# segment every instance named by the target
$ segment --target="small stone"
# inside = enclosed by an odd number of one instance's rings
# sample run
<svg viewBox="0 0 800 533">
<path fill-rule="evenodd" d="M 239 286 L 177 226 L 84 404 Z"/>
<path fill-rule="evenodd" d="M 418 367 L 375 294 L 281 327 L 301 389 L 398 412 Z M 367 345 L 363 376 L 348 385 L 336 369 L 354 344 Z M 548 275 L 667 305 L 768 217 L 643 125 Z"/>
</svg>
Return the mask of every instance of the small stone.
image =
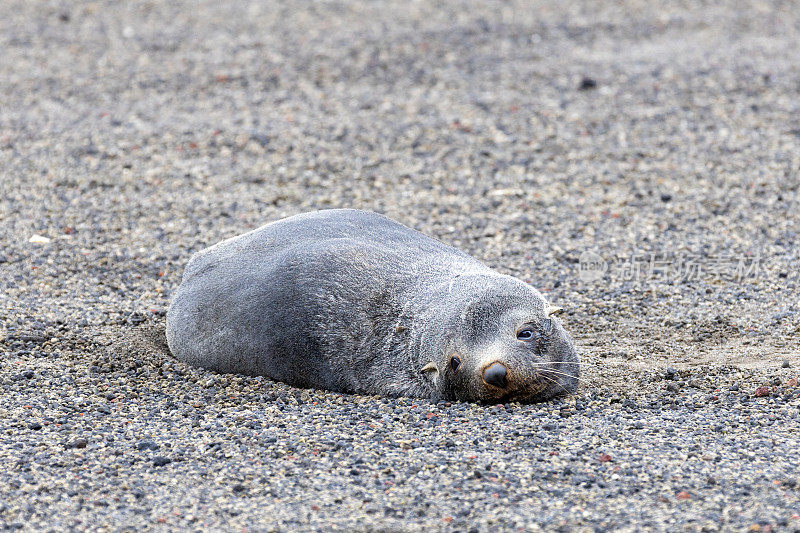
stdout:
<svg viewBox="0 0 800 533">
<path fill-rule="evenodd" d="M 770 392 L 770 391 L 769 387 L 763 386 L 762 387 L 758 387 L 755 391 L 754 395 L 757 397 L 762 397 L 769 396 Z"/>
<path fill-rule="evenodd" d="M 88 440 L 86 438 L 80 437 L 70 442 L 67 446 L 69 448 L 74 448 L 81 449 L 86 448 L 88 444 Z"/>
<path fill-rule="evenodd" d="M 784 368 L 790 368 L 790 363 L 788 359 L 784 359 L 782 362 L 781 367 Z"/>
<path fill-rule="evenodd" d="M 150 450 L 155 451 L 161 447 L 157 443 L 152 440 L 145 439 L 140 441 L 137 445 L 137 449 L 140 451 Z"/>
<path fill-rule="evenodd" d="M 156 456 L 153 460 L 153 466 L 160 467 L 164 466 L 172 462 L 170 458 L 165 457 L 161 456 Z"/>
<path fill-rule="evenodd" d="M 661 201 L 665 203 L 670 202 L 672 199 L 672 195 L 667 193 L 663 193 L 665 194 L 661 194 L 660 197 Z"/>
<path fill-rule="evenodd" d="M 235 493 L 239 493 L 243 492 L 247 489 L 246 488 L 243 484 L 239 483 L 233 485 L 232 490 Z"/>
<path fill-rule="evenodd" d="M 29 428 L 37 431 L 41 429 L 42 427 L 41 423 L 37 422 L 33 422 L 29 424 Z"/>
<path fill-rule="evenodd" d="M 136 312 L 130 314 L 127 318 L 127 322 L 132 325 L 137 325 L 142 323 L 146 320 L 146 316 Z"/>
<path fill-rule="evenodd" d="M 270 138 L 267 134 L 253 131 L 250 135 L 250 139 L 256 142 L 262 147 L 266 147 L 270 142 Z"/>
<path fill-rule="evenodd" d="M 585 76 L 581 79 L 578 89 L 584 91 L 593 89 L 597 87 L 597 81 L 590 77 Z"/>
<path fill-rule="evenodd" d="M 51 242 L 51 241 L 52 240 L 47 237 L 36 234 L 32 236 L 31 236 L 28 241 L 29 242 L 33 244 L 47 244 Z"/>
</svg>

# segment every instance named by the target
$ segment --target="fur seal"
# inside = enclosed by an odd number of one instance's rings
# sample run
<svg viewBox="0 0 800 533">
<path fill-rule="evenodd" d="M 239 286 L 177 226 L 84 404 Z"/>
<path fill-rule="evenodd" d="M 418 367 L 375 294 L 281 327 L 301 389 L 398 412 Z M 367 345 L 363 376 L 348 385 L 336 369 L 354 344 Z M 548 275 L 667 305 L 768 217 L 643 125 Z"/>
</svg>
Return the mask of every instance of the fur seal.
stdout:
<svg viewBox="0 0 800 533">
<path fill-rule="evenodd" d="M 577 390 L 579 364 L 573 343 L 541 293 L 519 279 L 498 273 L 467 254 L 377 213 L 348 209 L 336 209 L 306 213 L 279 220 L 193 254 L 167 313 L 167 340 L 171 353 L 183 362 L 220 372 L 260 375 L 298 387 L 310 387 L 340 392 L 387 396 L 408 396 L 483 402 L 540 401 Z"/>
</svg>

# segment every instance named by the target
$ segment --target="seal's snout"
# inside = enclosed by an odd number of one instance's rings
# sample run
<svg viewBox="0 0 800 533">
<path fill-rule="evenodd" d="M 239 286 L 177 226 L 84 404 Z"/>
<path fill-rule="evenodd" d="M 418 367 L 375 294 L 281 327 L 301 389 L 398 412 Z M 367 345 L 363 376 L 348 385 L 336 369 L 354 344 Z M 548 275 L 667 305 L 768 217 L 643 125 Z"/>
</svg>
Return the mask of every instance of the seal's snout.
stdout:
<svg viewBox="0 0 800 533">
<path fill-rule="evenodd" d="M 490 385 L 501 388 L 506 388 L 507 384 L 507 369 L 502 363 L 496 362 L 485 368 L 483 375 L 483 380 Z"/>
</svg>

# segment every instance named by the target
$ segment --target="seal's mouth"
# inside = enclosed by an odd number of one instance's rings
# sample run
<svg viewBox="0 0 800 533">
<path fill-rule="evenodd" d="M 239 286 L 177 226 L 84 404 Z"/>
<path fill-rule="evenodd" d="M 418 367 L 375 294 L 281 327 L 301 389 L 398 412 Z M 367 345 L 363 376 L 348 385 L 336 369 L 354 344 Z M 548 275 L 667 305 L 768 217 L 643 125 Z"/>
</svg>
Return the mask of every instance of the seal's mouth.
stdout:
<svg viewBox="0 0 800 533">
<path fill-rule="evenodd" d="M 489 400 L 500 403 L 516 402 L 523 403 L 534 403 L 546 401 L 560 396 L 569 395 L 574 392 L 574 388 L 570 386 L 561 379 L 556 379 L 558 376 L 549 376 L 545 372 L 538 372 L 533 376 L 527 380 L 519 387 L 514 390 L 508 391 Z"/>
<path fill-rule="evenodd" d="M 548 387 L 548 383 L 543 380 L 531 384 L 527 384 L 523 389 L 511 392 L 502 396 L 499 400 L 502 403 L 513 402 L 528 403 L 532 403 L 545 400 L 550 396 L 545 393 Z"/>
</svg>

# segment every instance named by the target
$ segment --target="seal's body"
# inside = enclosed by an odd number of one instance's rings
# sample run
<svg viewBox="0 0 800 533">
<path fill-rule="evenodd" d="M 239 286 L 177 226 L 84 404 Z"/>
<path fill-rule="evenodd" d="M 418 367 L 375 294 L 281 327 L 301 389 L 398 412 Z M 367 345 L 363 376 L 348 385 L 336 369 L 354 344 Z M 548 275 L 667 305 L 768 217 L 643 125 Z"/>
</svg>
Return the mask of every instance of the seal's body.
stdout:
<svg viewBox="0 0 800 533">
<path fill-rule="evenodd" d="M 496 272 L 462 252 L 376 213 L 344 209 L 312 212 L 283 219 L 197 252 L 191 259 L 167 315 L 167 339 L 170 350 L 179 360 L 220 372 L 261 375 L 296 386 L 352 393 L 482 401 L 539 401 L 577 389 L 577 357 L 572 342 L 539 292 L 520 280 Z"/>
</svg>

